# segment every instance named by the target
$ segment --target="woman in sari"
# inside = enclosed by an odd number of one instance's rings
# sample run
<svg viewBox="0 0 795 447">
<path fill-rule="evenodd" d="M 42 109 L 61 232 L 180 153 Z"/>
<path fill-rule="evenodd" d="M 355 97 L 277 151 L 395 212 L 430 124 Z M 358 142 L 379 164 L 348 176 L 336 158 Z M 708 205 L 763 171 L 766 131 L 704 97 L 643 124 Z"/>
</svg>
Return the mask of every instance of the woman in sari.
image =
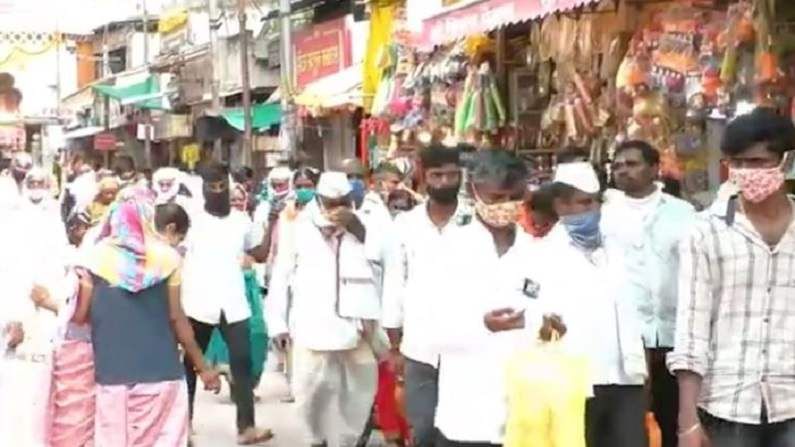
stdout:
<svg viewBox="0 0 795 447">
<path fill-rule="evenodd" d="M 55 336 L 52 360 L 51 385 L 49 399 L 49 412 L 47 432 L 50 447 L 68 447 L 93 445 L 95 408 L 94 401 L 94 368 L 90 329 L 87 325 L 78 325 L 70 321 L 76 309 L 79 283 L 74 267 L 78 248 L 90 224 L 90 218 L 86 212 L 72 214 L 67 220 L 66 229 L 71 251 L 67 258 L 66 267 L 63 300 L 54 299 L 43 288 L 35 288 L 31 298 L 39 308 L 49 310 L 57 314 L 58 328 Z"/>
<path fill-rule="evenodd" d="M 252 314 L 249 323 L 253 383 L 255 388 L 257 387 L 264 368 L 267 352 L 268 338 L 263 316 L 261 288 L 257 279 L 257 274 L 254 268 L 254 260 L 248 256 L 242 260 L 242 273 L 244 277 L 246 296 Z M 230 394 L 235 395 L 231 390 L 234 384 L 231 378 L 228 349 L 219 330 L 215 329 L 213 333 L 205 355 L 208 363 L 224 374 L 230 384 Z M 248 196 L 243 184 L 236 183 L 232 186 L 231 195 L 231 205 L 234 212 L 247 213 Z"/>
<path fill-rule="evenodd" d="M 95 363 L 96 397 L 95 444 L 101 446 L 185 446 L 189 440 L 188 394 L 177 344 L 181 345 L 186 355 L 197 369 L 206 388 L 217 392 L 220 388 L 219 376 L 206 365 L 180 301 L 180 256 L 174 247 L 182 240 L 189 227 L 189 219 L 184 210 L 175 204 L 164 205 L 155 210 L 153 193 L 140 187 L 128 187 L 121 192 L 116 202 L 110 207 L 97 243 L 86 252 L 85 272 L 81 273 L 78 308 L 73 319 L 77 323 L 90 322 Z"/>
</svg>

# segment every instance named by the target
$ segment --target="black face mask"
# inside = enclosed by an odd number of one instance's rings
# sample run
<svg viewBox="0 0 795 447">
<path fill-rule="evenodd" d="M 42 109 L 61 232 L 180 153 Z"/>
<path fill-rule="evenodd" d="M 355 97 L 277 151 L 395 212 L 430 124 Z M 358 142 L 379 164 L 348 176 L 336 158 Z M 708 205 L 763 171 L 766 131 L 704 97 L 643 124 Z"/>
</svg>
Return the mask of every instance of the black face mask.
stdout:
<svg viewBox="0 0 795 447">
<path fill-rule="evenodd" d="M 205 205 L 205 210 L 210 214 L 217 217 L 225 217 L 229 215 L 231 207 L 230 200 L 230 195 L 228 191 L 218 193 L 210 192 L 204 189 Z"/>
<path fill-rule="evenodd" d="M 12 175 L 15 181 L 19 184 L 21 184 L 25 178 L 27 173 L 26 171 L 22 171 L 14 169 L 13 171 L 12 169 Z"/>
<path fill-rule="evenodd" d="M 456 186 L 451 186 L 439 188 L 427 187 L 427 192 L 431 199 L 436 202 L 442 204 L 450 204 L 454 203 L 457 199 L 460 187 L 460 185 Z"/>
</svg>

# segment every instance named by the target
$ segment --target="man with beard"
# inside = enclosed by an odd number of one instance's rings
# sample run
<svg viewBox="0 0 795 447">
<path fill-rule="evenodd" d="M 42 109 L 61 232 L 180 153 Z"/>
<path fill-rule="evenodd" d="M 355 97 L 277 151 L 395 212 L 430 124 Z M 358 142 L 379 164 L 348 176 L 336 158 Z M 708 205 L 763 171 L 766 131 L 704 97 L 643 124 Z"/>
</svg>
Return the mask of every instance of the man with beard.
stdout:
<svg viewBox="0 0 795 447">
<path fill-rule="evenodd" d="M 461 214 L 458 197 L 463 177 L 458 150 L 435 146 L 421 151 L 420 157 L 429 199 L 426 203 L 398 216 L 394 225 L 394 240 L 387 256 L 384 283 L 382 324 L 387 330 L 390 339 L 392 359 L 398 374 L 404 374 L 407 417 L 412 428 L 415 447 L 432 446 L 435 438 L 434 417 L 437 402 L 438 354 L 430 348 L 428 340 L 437 327 L 429 314 L 429 303 L 436 298 L 434 285 L 438 280 L 437 271 L 446 267 L 438 261 L 446 246 L 444 242 L 452 229 L 472 218 Z"/>
<path fill-rule="evenodd" d="M 249 445 L 266 441 L 272 437 L 272 432 L 255 427 L 255 418 L 249 330 L 249 321 L 251 314 L 245 292 L 245 285 L 241 267 L 243 256 L 248 255 L 263 263 L 267 255 L 262 228 L 252 224 L 245 213 L 231 213 L 229 176 L 227 168 L 220 165 L 210 165 L 202 170 L 203 184 L 204 208 L 195 210 L 191 218 L 191 226 L 185 241 L 185 254 L 182 289 L 183 305 L 192 325 L 196 339 L 202 351 L 206 350 L 213 329 L 218 327 L 229 349 L 230 368 L 235 386 L 233 396 L 237 409 L 238 444 Z M 186 360 L 185 365 L 192 415 L 196 384 L 196 375 L 192 364 Z"/>
</svg>

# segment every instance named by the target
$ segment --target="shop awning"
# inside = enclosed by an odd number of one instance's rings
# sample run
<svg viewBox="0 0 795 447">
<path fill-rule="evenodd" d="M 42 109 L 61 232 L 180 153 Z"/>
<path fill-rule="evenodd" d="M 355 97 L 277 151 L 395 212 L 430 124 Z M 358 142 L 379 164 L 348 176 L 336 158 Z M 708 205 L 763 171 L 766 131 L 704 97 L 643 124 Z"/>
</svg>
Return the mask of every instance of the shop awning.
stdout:
<svg viewBox="0 0 795 447">
<path fill-rule="evenodd" d="M 313 110 L 332 109 L 351 106 L 362 107 L 362 64 L 357 64 L 330 75 L 322 78 L 308 84 L 299 95 L 294 98 L 295 104 Z"/>
<path fill-rule="evenodd" d="M 258 129 L 268 128 L 280 123 L 282 114 L 281 105 L 277 103 L 275 104 L 261 104 L 253 105 L 251 110 L 252 116 L 252 129 Z M 244 131 L 244 112 L 242 108 L 235 108 L 231 109 L 223 109 L 220 114 L 229 125 L 240 131 Z"/>
<path fill-rule="evenodd" d="M 73 139 L 95 135 L 104 131 L 104 127 L 94 126 L 85 127 L 79 128 L 69 131 L 63 133 L 62 138 L 65 140 Z"/>
<path fill-rule="evenodd" d="M 118 86 L 102 84 L 94 85 L 93 88 L 96 92 L 117 100 L 125 104 L 133 104 L 137 107 L 151 109 L 162 109 L 164 108 L 158 80 L 155 76 L 148 76 L 144 81 L 124 86 Z"/>
<path fill-rule="evenodd" d="M 421 46 L 426 48 L 447 43 L 474 34 L 490 31 L 510 24 L 522 22 L 539 18 L 548 14 L 571 9 L 593 3 L 598 3 L 600 0 L 480 0 L 462 7 L 447 9 L 434 16 L 424 20 Z"/>
</svg>

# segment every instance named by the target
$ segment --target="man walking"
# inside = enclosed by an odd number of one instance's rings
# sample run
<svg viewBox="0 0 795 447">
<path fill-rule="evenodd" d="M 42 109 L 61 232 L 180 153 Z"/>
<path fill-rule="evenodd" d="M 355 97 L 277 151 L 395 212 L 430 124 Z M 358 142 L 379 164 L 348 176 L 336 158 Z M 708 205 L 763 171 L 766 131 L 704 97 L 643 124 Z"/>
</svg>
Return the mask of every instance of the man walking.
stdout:
<svg viewBox="0 0 795 447">
<path fill-rule="evenodd" d="M 231 371 L 235 385 L 233 395 L 237 410 L 238 443 L 244 445 L 256 444 L 271 438 L 272 432 L 255 427 L 255 419 L 249 331 L 249 320 L 251 313 L 246 296 L 242 264 L 245 255 L 250 255 L 260 262 L 264 261 L 268 251 L 263 243 L 264 236 L 260 228 L 252 225 L 247 215 L 239 212 L 231 212 L 229 175 L 225 167 L 218 165 L 210 165 L 203 172 L 203 193 L 205 201 L 204 208 L 197 210 L 191 217 L 191 226 L 185 241 L 186 252 L 183 270 L 182 293 L 184 307 L 193 328 L 197 342 L 203 352 L 207 348 L 213 329 L 218 326 L 229 349 Z M 196 376 L 193 365 L 186 359 L 185 365 L 192 417 L 196 385 Z"/>
<path fill-rule="evenodd" d="M 341 172 L 327 172 L 321 175 L 315 197 L 294 222 L 294 242 L 278 250 L 274 267 L 266 312 L 268 327 L 279 350 L 285 351 L 293 342 L 293 388 L 310 446 L 327 446 L 332 432 L 328 426 L 329 419 L 341 417 L 345 425 L 335 432 L 342 436 L 341 445 L 352 446 L 365 428 L 373 402 L 377 384 L 376 343 L 376 322 L 382 314 L 371 251 L 380 251 L 380 246 L 372 246 L 369 232 L 356 212 L 348 178 Z"/>
<path fill-rule="evenodd" d="M 384 286 L 382 325 L 386 328 L 390 341 L 392 358 L 398 374 L 404 374 L 406 409 L 415 447 L 432 447 L 435 441 L 434 418 L 437 403 L 438 355 L 430 346 L 430 338 L 438 326 L 429 313 L 431 301 L 436 298 L 434 283 L 439 281 L 438 270 L 446 267 L 439 261 L 446 249 L 445 242 L 452 230 L 465 220 L 457 201 L 462 179 L 458 150 L 435 146 L 424 150 L 420 154 L 428 196 L 428 202 L 396 217 L 391 249 L 387 258 Z"/>
<path fill-rule="evenodd" d="M 769 109 L 759 108 L 749 114 L 738 117 L 728 125 L 721 147 L 730 169 L 730 178 L 741 193 L 729 199 L 725 207 L 710 209 L 681 247 L 680 289 L 674 352 L 668 355 L 668 366 L 677 376 L 679 387 L 679 447 L 702 447 L 710 444 L 717 447 L 787 447 L 795 445 L 795 330 L 795 311 L 792 270 L 795 260 L 795 226 L 792 199 L 787 196 L 784 185 L 785 174 L 790 168 L 788 155 L 795 146 L 795 129 L 791 121 Z"/>
<path fill-rule="evenodd" d="M 678 392 L 675 378 L 668 372 L 665 362 L 665 355 L 672 350 L 676 318 L 677 291 L 676 282 L 679 267 L 678 250 L 679 243 L 688 234 L 695 218 L 695 210 L 691 205 L 662 191 L 662 184 L 657 183 L 660 166 L 660 152 L 644 141 L 627 141 L 617 147 L 612 169 L 617 190 L 604 205 L 603 233 L 620 243 L 626 262 L 638 268 L 640 283 L 633 287 L 633 297 L 638 303 L 650 376 L 651 408 L 661 428 L 664 447 L 675 447 L 677 443 L 676 422 Z"/>
</svg>

